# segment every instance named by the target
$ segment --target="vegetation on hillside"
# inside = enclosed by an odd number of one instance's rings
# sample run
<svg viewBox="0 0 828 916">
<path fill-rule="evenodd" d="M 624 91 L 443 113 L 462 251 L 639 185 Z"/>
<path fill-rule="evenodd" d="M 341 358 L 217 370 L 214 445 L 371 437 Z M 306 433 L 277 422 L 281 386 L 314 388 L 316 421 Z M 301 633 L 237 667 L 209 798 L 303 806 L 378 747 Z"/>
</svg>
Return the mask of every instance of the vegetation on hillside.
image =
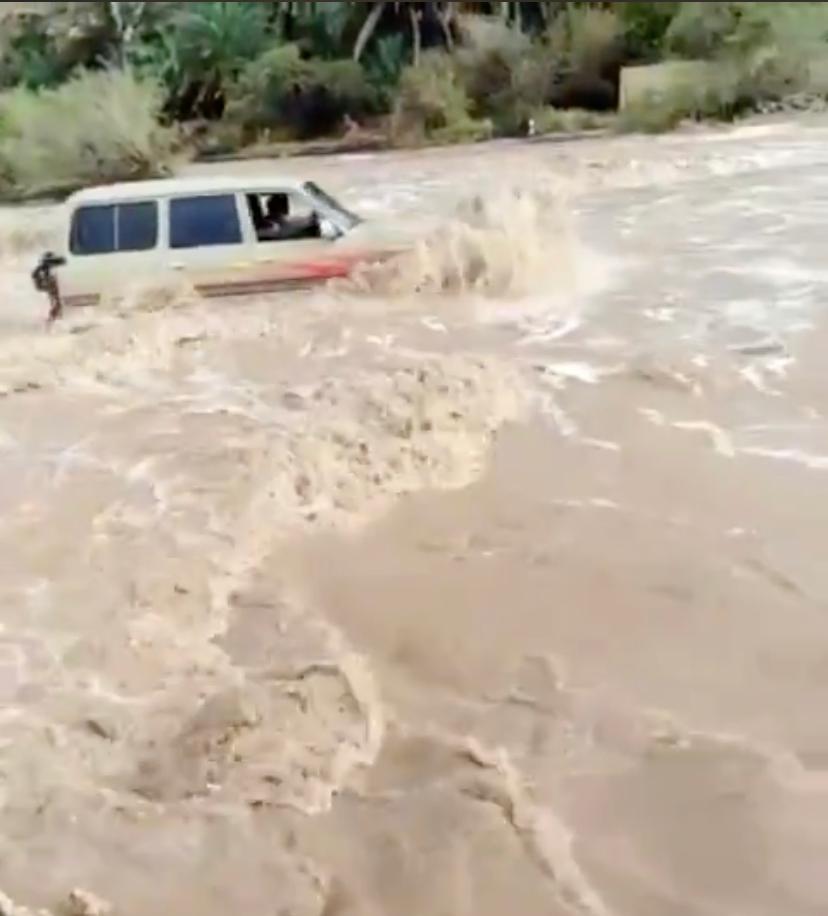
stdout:
<svg viewBox="0 0 828 916">
<path fill-rule="evenodd" d="M 122 180 L 135 180 L 163 175 L 171 168 L 180 149 L 179 133 L 172 127 L 162 124 L 160 117 L 164 96 L 159 84 L 146 79 L 139 81 L 127 70 L 81 70 L 59 87 L 34 91 L 22 88 L 0 94 L 0 195 L 9 198 L 72 190 L 83 184 Z"/>
<path fill-rule="evenodd" d="M 103 179 L 121 179 L 163 173 L 183 141 L 226 149 L 266 141 L 336 136 L 358 123 L 403 144 L 454 142 L 521 133 L 532 124 L 539 131 L 570 130 L 613 123 L 628 129 L 664 130 L 687 118 L 730 118 L 813 86 L 811 61 L 828 56 L 828 5 L 816 2 L 469 2 L 388 0 L 207 2 L 80 0 L 76 2 L 5 4 L 0 44 L 0 194 L 25 194 Z M 647 98 L 613 121 L 619 98 L 619 75 L 623 66 L 675 58 L 709 61 L 708 75 L 658 98 Z"/>
</svg>

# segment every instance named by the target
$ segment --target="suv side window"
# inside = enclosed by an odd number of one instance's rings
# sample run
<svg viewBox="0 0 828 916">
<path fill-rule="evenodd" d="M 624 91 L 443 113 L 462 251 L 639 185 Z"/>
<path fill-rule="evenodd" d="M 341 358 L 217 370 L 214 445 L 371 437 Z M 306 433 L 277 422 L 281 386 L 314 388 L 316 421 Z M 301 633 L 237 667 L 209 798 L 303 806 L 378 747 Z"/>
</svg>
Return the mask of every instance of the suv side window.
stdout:
<svg viewBox="0 0 828 916">
<path fill-rule="evenodd" d="M 95 255 L 152 250 L 158 244 L 158 208 L 156 202 L 138 202 L 113 205 L 97 205 L 78 208 L 73 217 L 70 238 L 70 252 L 75 255 Z"/>
<path fill-rule="evenodd" d="M 158 245 L 158 208 L 157 203 L 153 202 L 140 202 L 120 205 L 117 209 L 117 250 L 123 252 L 132 252 L 152 250 Z"/>
<path fill-rule="evenodd" d="M 267 193 L 252 193 L 247 195 L 247 204 L 258 242 L 292 241 L 310 238 L 320 238 L 321 234 L 319 219 L 312 202 L 306 195 L 291 191 L 274 191 Z"/>
<path fill-rule="evenodd" d="M 113 253 L 116 249 L 115 240 L 115 205 L 110 205 L 81 207 L 73 214 L 70 236 L 70 250 L 73 255 L 93 255 Z"/>
<path fill-rule="evenodd" d="M 243 239 L 235 195 L 230 194 L 171 199 L 170 204 L 170 247 L 174 249 L 241 244 Z"/>
</svg>

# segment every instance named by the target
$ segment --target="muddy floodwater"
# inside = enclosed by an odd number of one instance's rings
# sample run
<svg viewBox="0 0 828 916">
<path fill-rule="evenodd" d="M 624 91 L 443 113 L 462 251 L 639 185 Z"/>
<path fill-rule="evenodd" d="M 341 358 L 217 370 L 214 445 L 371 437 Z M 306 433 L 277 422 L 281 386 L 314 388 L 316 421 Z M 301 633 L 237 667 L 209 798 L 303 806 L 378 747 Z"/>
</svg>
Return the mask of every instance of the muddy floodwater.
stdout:
<svg viewBox="0 0 828 916">
<path fill-rule="evenodd" d="M 124 303 L 76 313 L 48 332 L 27 272 L 54 231 L 56 211 L 44 206 L 0 212 L 0 913 L 54 913 L 75 896 L 73 911 L 135 916 L 823 916 L 828 912 L 828 308 L 828 127 L 779 123 L 653 139 L 507 143 L 444 151 L 189 167 L 190 172 L 308 175 L 363 215 L 432 223 L 425 244 L 396 264 L 326 288 L 250 301 L 203 302 L 185 290 L 157 290 L 143 277 Z"/>
</svg>

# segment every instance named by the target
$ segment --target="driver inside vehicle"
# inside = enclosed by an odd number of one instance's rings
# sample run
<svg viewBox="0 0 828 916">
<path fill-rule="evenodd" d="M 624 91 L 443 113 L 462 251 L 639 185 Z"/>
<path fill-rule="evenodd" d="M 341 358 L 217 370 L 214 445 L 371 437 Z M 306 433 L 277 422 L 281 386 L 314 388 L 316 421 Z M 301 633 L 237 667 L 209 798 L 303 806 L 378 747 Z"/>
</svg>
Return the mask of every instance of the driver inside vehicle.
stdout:
<svg viewBox="0 0 828 916">
<path fill-rule="evenodd" d="M 257 222 L 257 236 L 259 241 L 293 240 L 311 238 L 319 238 L 321 234 L 317 215 L 312 212 L 305 216 L 291 216 L 289 195 L 283 192 L 279 192 L 268 195 L 263 215 Z"/>
</svg>

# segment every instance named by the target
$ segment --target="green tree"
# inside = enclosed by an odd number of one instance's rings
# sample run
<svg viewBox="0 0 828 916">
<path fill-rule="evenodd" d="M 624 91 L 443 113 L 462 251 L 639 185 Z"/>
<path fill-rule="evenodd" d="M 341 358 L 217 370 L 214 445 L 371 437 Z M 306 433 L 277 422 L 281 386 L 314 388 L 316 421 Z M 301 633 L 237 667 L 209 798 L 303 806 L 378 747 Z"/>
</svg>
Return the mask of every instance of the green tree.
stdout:
<svg viewBox="0 0 828 916">
<path fill-rule="evenodd" d="M 180 116 L 200 115 L 214 118 L 224 111 L 227 89 L 248 62 L 257 58 L 274 38 L 267 5 L 256 2 L 193 2 L 181 4 L 171 23 L 174 38 L 172 49 L 183 83 L 177 98 L 177 106 Z"/>
<path fill-rule="evenodd" d="M 632 2 L 615 3 L 615 7 L 624 29 L 627 52 L 633 59 L 645 60 L 658 58 L 662 51 L 665 37 L 682 4 L 677 2 L 639 2 L 632 0 Z"/>
</svg>

